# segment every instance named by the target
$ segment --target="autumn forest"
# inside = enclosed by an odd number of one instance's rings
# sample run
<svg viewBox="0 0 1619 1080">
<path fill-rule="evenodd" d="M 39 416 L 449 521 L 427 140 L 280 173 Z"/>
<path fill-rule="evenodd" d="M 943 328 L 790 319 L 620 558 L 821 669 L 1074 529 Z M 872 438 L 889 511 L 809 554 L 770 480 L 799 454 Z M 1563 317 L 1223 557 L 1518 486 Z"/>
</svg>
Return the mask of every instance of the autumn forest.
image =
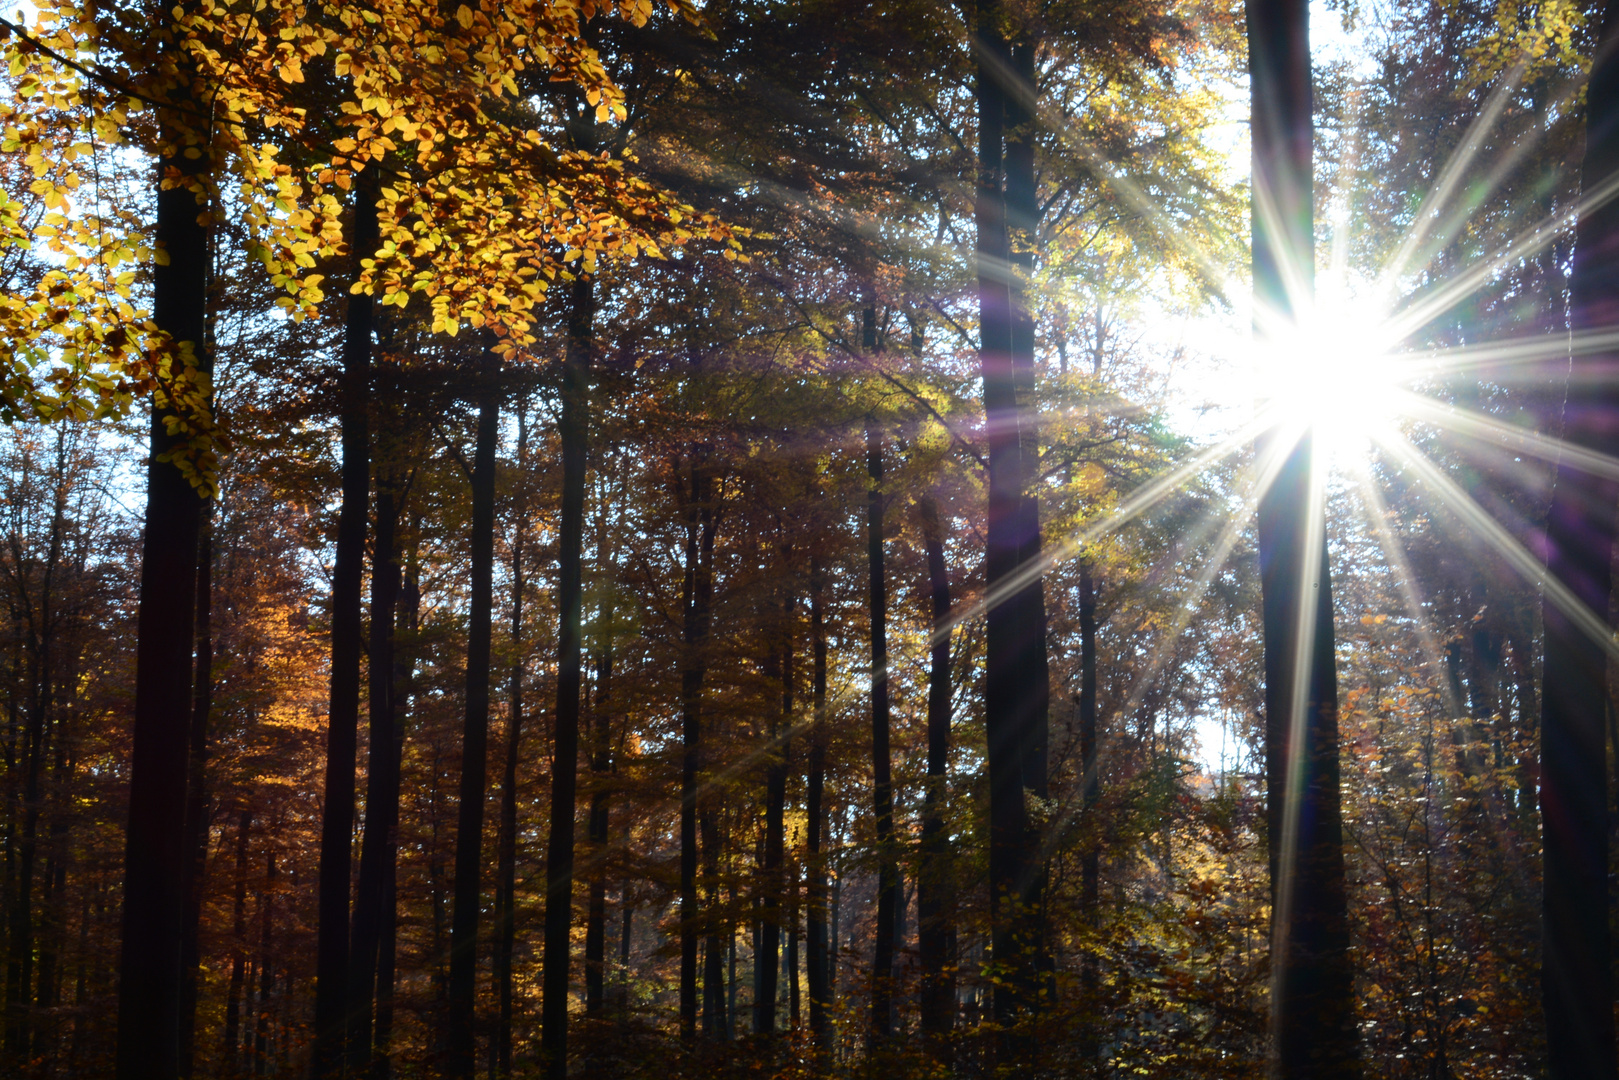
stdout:
<svg viewBox="0 0 1619 1080">
<path fill-rule="evenodd" d="M 1619 491 L 1619 10 L 1558 0 L 302 0 L 38 0 L 0 22 L 0 1078 L 19 1080 L 994 1077 L 1334 1080 L 1616 1080 L 1612 932 L 1619 914 L 1615 589 Z"/>
</svg>

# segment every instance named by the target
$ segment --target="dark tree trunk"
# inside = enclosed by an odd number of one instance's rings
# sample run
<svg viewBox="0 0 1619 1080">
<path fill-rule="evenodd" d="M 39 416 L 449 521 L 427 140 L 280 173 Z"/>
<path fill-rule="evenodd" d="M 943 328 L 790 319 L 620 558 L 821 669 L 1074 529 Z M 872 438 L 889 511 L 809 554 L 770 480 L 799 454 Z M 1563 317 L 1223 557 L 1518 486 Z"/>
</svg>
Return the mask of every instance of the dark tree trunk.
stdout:
<svg viewBox="0 0 1619 1080">
<path fill-rule="evenodd" d="M 1025 491 L 1035 433 L 1020 413 L 1033 385 L 1032 352 L 1033 333 L 1020 276 L 1026 274 L 1030 257 L 1014 252 L 1009 228 L 1032 234 L 1034 223 L 1031 128 L 1026 108 L 1013 101 L 1034 90 L 1020 83 L 1032 67 L 1032 43 L 1009 44 L 1001 27 L 1002 8 L 988 0 L 978 10 L 980 49 L 976 88 L 980 127 L 979 172 L 975 206 L 980 310 L 980 358 L 988 432 L 988 499 L 986 569 L 986 655 L 985 712 L 989 798 L 989 870 L 991 953 L 1003 973 L 993 992 L 996 1019 L 1005 1025 L 1032 1001 L 1040 972 L 1039 849 L 1027 815 L 1025 789 L 1043 794 L 1047 686 L 1042 583 L 1036 568 L 1019 569 L 1039 557 L 1038 509 Z"/>
<path fill-rule="evenodd" d="M 204 498 L 170 457 L 187 437 L 169 432 L 166 420 L 179 416 L 171 406 L 154 401 L 151 417 L 147 499 L 138 615 L 135 701 L 126 841 L 116 1063 L 117 1080 L 171 1080 L 180 1073 L 181 947 L 187 858 L 185 818 L 192 697 L 196 563 Z M 209 234 L 192 191 L 183 185 L 157 192 L 156 242 L 168 258 L 152 267 L 154 323 L 175 343 L 192 345 L 199 368 L 211 368 L 204 341 Z M 170 113 L 158 118 L 170 147 L 158 167 L 198 180 L 207 168 L 206 153 L 192 160 L 184 155 L 185 127 Z"/>
<path fill-rule="evenodd" d="M 35 934 L 34 888 L 39 826 L 45 806 L 43 775 L 53 729 L 49 716 L 54 693 L 56 579 L 66 514 L 65 487 L 58 486 L 53 510 L 48 548 L 38 588 L 31 593 L 20 576 L 18 599 L 27 629 L 23 653 L 28 657 L 25 713 L 26 723 L 23 734 L 22 820 L 16 845 L 16 864 L 9 891 L 9 951 L 6 982 L 6 1051 L 13 1059 L 22 1061 L 27 1055 L 32 1024 L 29 1006 L 37 947 L 43 943 Z M 59 437 L 57 444 L 59 457 L 64 444 Z M 19 575 L 26 573 L 19 561 L 16 571 Z M 47 889 L 51 870 L 47 859 Z"/>
<path fill-rule="evenodd" d="M 517 499 L 513 528 L 511 629 L 513 661 L 509 674 L 509 712 L 497 849 L 496 941 L 493 967 L 497 994 L 496 1071 L 503 1078 L 511 1076 L 513 1060 L 513 960 L 516 936 L 515 907 L 517 814 L 517 788 L 524 709 L 524 626 L 525 576 L 524 555 L 527 520 L 528 467 L 527 448 L 527 409 L 518 407 L 518 456 Z"/>
<path fill-rule="evenodd" d="M 1314 489 L 1311 437 L 1307 431 L 1294 446 L 1281 445 L 1279 432 L 1262 439 L 1258 456 L 1282 455 L 1279 472 L 1260 500 L 1257 524 L 1261 567 L 1266 694 L 1266 780 L 1273 923 L 1271 1015 L 1275 1075 L 1280 1079 L 1358 1077 L 1361 1073 L 1355 1018 L 1341 826 L 1333 623 L 1322 500 Z M 1254 172 L 1253 255 L 1256 307 L 1279 322 L 1299 317 L 1310 300 L 1288 284 L 1313 280 L 1312 193 L 1312 100 L 1306 0 L 1250 0 L 1248 11 Z"/>
<path fill-rule="evenodd" d="M 567 1011 L 571 953 L 572 897 L 581 693 L 582 558 L 585 486 L 589 438 L 589 387 L 596 301 L 593 281 L 581 277 L 572 285 L 559 431 L 562 448 L 562 488 L 559 537 L 557 702 L 555 716 L 550 830 L 546 868 L 547 880 L 542 977 L 542 1054 L 551 1080 L 565 1080 L 567 1069 Z"/>
<path fill-rule="evenodd" d="M 812 555 L 810 568 L 813 715 L 810 739 L 806 792 L 807 840 L 807 983 L 810 1029 L 815 1046 L 822 1054 L 829 1053 L 831 1032 L 827 1017 L 830 1004 L 827 893 L 827 879 L 823 848 L 827 829 L 825 800 L 826 716 L 828 680 L 828 647 L 825 626 L 825 573 L 820 557 Z"/>
<path fill-rule="evenodd" d="M 769 724 L 770 754 L 767 772 L 760 933 L 755 955 L 756 972 L 754 1014 L 754 1033 L 767 1034 L 775 1032 L 778 991 L 778 961 L 781 953 L 783 878 L 785 842 L 785 809 L 793 699 L 791 638 L 792 600 L 789 596 L 782 605 L 780 639 L 769 641 L 763 672 L 767 680 L 779 679 L 781 690 L 780 708 Z"/>
<path fill-rule="evenodd" d="M 374 1026 L 373 1080 L 388 1080 L 392 1073 L 391 1057 L 394 1002 L 397 920 L 398 831 L 390 842 L 390 856 L 386 861 L 386 894 L 383 904 L 383 919 L 379 941 L 376 983 L 376 1012 Z M 395 645 L 394 652 L 395 664 L 393 677 L 397 695 L 395 706 L 399 734 L 394 753 L 396 763 L 402 756 L 404 718 L 410 714 L 415 674 L 414 647 L 402 650 Z M 418 569 L 413 546 L 407 558 L 396 626 L 413 644 L 419 627 L 420 594 Z"/>
<path fill-rule="evenodd" d="M 932 1041 L 949 1035 L 954 1026 L 956 953 L 954 861 L 943 815 L 948 799 L 947 778 L 952 707 L 950 610 L 951 600 L 949 576 L 944 547 L 944 532 L 936 501 L 930 496 L 918 501 L 928 570 L 932 628 L 927 725 L 927 781 L 922 812 L 921 861 L 917 875 L 918 947 L 921 976 L 919 996 L 921 1030 Z M 934 1053 L 942 1049 L 935 1041 Z"/>
<path fill-rule="evenodd" d="M 709 907 L 703 979 L 704 1035 L 711 1039 L 720 1040 L 728 1038 L 728 1029 L 725 970 L 727 945 L 722 933 L 728 928 L 729 918 L 721 919 L 719 913 L 723 908 L 723 890 L 719 880 L 721 860 L 721 836 L 716 814 L 717 809 L 711 801 L 700 808 L 699 821 L 703 870 Z M 734 943 L 734 929 L 730 936 Z"/>
<path fill-rule="evenodd" d="M 374 308 L 371 296 L 356 294 L 349 296 L 342 351 L 343 369 L 340 399 L 342 490 L 332 587 L 331 683 L 319 877 L 314 1036 L 311 1073 L 317 1080 L 342 1075 L 347 1024 L 350 899 L 362 641 L 362 584 L 369 487 L 368 403 Z M 357 185 L 350 252 L 354 267 L 376 249 L 379 231 L 374 192 L 374 170 L 365 171 Z"/>
<path fill-rule="evenodd" d="M 1085 816 L 1085 841 L 1080 853 L 1080 914 L 1087 928 L 1093 931 L 1098 927 L 1099 901 L 1100 841 L 1093 816 L 1100 794 L 1097 718 L 1096 592 L 1092 562 L 1089 556 L 1082 556 L 1079 565 L 1080 687 L 1078 704 L 1079 738 L 1082 775 L 1082 804 Z M 1093 945 L 1082 953 L 1080 969 L 1081 983 L 1088 1011 L 1096 1009 L 1099 984 L 1099 963 Z M 1088 1022 L 1083 1034 L 1082 1056 L 1092 1068 L 1099 1048 L 1097 1024 Z"/>
<path fill-rule="evenodd" d="M 1545 661 L 1541 707 L 1541 805 L 1544 841 L 1542 993 L 1550 1080 L 1612 1079 L 1616 1070 L 1608 899 L 1608 820 L 1605 723 L 1610 701 L 1608 642 L 1595 640 L 1548 596 L 1543 603 Z M 1619 486 L 1613 479 L 1584 474 L 1568 464 L 1558 464 L 1546 530 L 1548 569 L 1603 626 L 1609 622 Z M 1574 332 L 1606 331 L 1619 317 L 1619 209 L 1611 200 L 1580 213 L 1570 285 Z M 1619 172 L 1619 16 L 1613 3 L 1603 3 L 1600 40 L 1589 82 L 1582 184 L 1588 192 Z M 1619 355 L 1572 358 L 1569 379 L 1581 391 L 1568 395 L 1562 420 L 1565 441 L 1605 455 L 1619 454 Z"/>
<path fill-rule="evenodd" d="M 200 529 L 195 596 L 196 640 L 186 823 L 188 858 L 182 945 L 182 994 L 180 1024 L 180 1075 L 187 1079 L 194 1074 L 196 1011 L 199 997 L 200 931 L 211 815 L 207 782 L 208 730 L 212 699 L 211 579 L 212 541 L 209 509 L 205 507 Z"/>
<path fill-rule="evenodd" d="M 874 1042 L 885 1040 L 892 1034 L 892 1003 L 897 891 L 897 863 L 894 849 L 893 800 L 889 739 L 890 709 L 888 688 L 886 616 L 887 600 L 883 545 L 882 436 L 874 427 L 867 427 L 867 470 L 870 483 L 867 502 L 868 596 L 870 628 L 873 802 L 878 868 L 877 906 L 871 980 L 871 1001 L 867 1032 Z"/>
<path fill-rule="evenodd" d="M 231 971 L 227 992 L 224 1033 L 223 1058 L 226 1075 L 236 1075 L 241 1063 L 241 1015 L 247 963 L 246 883 L 248 846 L 253 812 L 245 808 L 240 811 L 235 849 Z"/>
<path fill-rule="evenodd" d="M 275 853 L 271 851 L 267 856 L 267 869 L 264 889 L 260 896 L 260 945 L 258 961 L 259 987 L 256 1004 L 252 1059 L 253 1073 L 257 1077 L 268 1073 L 272 1015 L 272 996 L 274 989 L 273 926 L 273 910 L 277 873 Z"/>
<path fill-rule="evenodd" d="M 679 1000 L 679 1024 L 682 1038 L 690 1042 L 697 1033 L 698 996 L 697 981 L 699 910 L 697 886 L 698 842 L 698 777 L 702 758 L 701 713 L 713 585 L 712 564 L 715 522 L 712 501 L 712 478 L 705 466 L 694 461 L 691 467 L 691 499 L 688 511 L 683 592 L 682 727 L 682 749 L 679 906 L 681 945 Z"/>
<path fill-rule="evenodd" d="M 585 954 L 586 1015 L 598 1019 L 605 1010 L 606 889 L 607 877 L 606 852 L 609 836 L 610 793 L 607 788 L 611 768 L 610 735 L 611 681 L 612 673 L 611 608 L 603 611 L 605 641 L 596 662 L 596 697 L 592 715 L 590 762 L 594 789 L 591 796 L 588 826 L 591 859 Z"/>
<path fill-rule="evenodd" d="M 400 732 L 395 696 L 393 630 L 400 583 L 395 539 L 398 513 L 397 496 L 393 483 L 379 481 L 376 496 L 371 589 L 371 615 L 368 664 L 369 728 L 366 809 L 352 926 L 348 1018 L 348 1068 L 355 1077 L 371 1076 L 374 1063 L 373 1020 L 382 931 L 394 868 L 400 795 Z"/>
<path fill-rule="evenodd" d="M 471 1080 L 475 1071 L 475 1012 L 478 926 L 481 906 L 481 879 L 486 781 L 492 623 L 496 457 L 498 438 L 498 363 L 490 353 L 483 366 L 472 477 L 471 590 L 466 670 L 465 710 L 456 840 L 446 1031 L 447 1075 L 457 1080 Z"/>
</svg>

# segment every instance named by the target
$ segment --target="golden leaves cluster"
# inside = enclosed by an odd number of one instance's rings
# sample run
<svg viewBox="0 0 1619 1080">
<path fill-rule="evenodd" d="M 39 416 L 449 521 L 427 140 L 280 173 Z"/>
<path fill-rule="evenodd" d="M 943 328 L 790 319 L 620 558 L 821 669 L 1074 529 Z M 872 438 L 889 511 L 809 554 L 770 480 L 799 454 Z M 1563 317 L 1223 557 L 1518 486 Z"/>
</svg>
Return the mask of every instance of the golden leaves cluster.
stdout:
<svg viewBox="0 0 1619 1080">
<path fill-rule="evenodd" d="M 153 242 L 153 223 L 120 194 L 138 149 L 167 162 L 161 187 L 191 189 L 201 215 L 237 214 L 292 318 L 313 316 L 324 300 L 325 265 L 348 253 L 342 220 L 359 172 L 374 169 L 382 240 L 374 252 L 354 252 L 360 267 L 352 288 L 401 307 L 417 292 L 427 300 L 435 329 L 452 334 L 464 326 L 489 326 L 508 355 L 531 341 L 534 312 L 552 280 L 595 271 L 600 260 L 656 256 L 698 237 L 741 248 L 730 229 L 635 176 L 626 158 L 566 151 L 539 133 L 523 89 L 539 80 L 572 83 L 604 124 L 624 117 L 623 97 L 583 33 L 587 20 L 607 14 L 643 24 L 652 14 L 652 0 L 482 0 L 451 5 L 432 0 L 392 0 L 314 5 L 298 0 L 193 0 L 170 7 L 45 0 L 30 22 L 0 26 L 12 93 L 0 102 L 0 270 L 12 252 L 20 269 L 0 280 L 0 421 L 117 415 L 153 390 L 170 398 L 199 463 L 213 440 L 204 380 L 184 374 L 197 365 L 195 344 L 168 341 L 134 300 L 138 272 L 165 257 Z M 696 20 L 690 0 L 669 0 L 676 11 Z"/>
</svg>

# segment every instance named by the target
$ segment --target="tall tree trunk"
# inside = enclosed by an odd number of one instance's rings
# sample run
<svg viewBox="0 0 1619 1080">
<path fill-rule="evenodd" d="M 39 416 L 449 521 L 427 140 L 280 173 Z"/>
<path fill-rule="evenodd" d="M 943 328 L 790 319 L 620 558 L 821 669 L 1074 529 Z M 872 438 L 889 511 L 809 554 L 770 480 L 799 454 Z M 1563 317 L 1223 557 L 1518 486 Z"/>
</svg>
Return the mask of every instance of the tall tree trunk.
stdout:
<svg viewBox="0 0 1619 1080">
<path fill-rule="evenodd" d="M 782 604 L 780 632 L 768 642 L 763 672 L 767 680 L 779 680 L 781 694 L 780 705 L 769 725 L 770 755 L 767 770 L 760 934 L 755 956 L 756 971 L 754 1013 L 754 1033 L 767 1034 L 775 1032 L 778 989 L 778 962 L 781 950 L 783 879 L 785 840 L 785 811 L 793 701 L 791 635 L 793 601 L 789 595 Z"/>
<path fill-rule="evenodd" d="M 1361 1071 L 1355 1017 L 1341 826 L 1333 623 L 1322 500 L 1313 468 L 1310 432 L 1289 447 L 1275 431 L 1258 447 L 1261 461 L 1280 453 L 1280 470 L 1260 501 L 1257 524 L 1261 567 L 1266 695 L 1266 778 L 1273 921 L 1271 1015 L 1274 1073 L 1279 1079 L 1358 1077 Z M 1312 138 L 1313 128 L 1307 3 L 1303 0 L 1250 0 L 1248 11 L 1254 180 L 1253 249 L 1255 308 L 1280 323 L 1299 318 L 1310 297 L 1297 295 L 1298 283 L 1313 281 Z"/>
<path fill-rule="evenodd" d="M 559 430 L 562 447 L 562 489 L 559 534 L 557 706 L 555 715 L 552 786 L 542 977 L 542 1050 L 548 1077 L 565 1080 L 567 1072 L 567 1009 L 571 954 L 570 950 L 581 687 L 582 554 L 586 476 L 589 440 L 589 388 L 596 300 L 593 280 L 581 277 L 572 284 Z"/>
<path fill-rule="evenodd" d="M 951 600 L 949 574 L 944 549 L 944 532 L 936 500 L 927 495 L 918 501 L 928 570 L 932 626 L 927 724 L 927 781 L 922 812 L 921 860 L 916 879 L 918 919 L 918 948 L 921 973 L 919 996 L 921 1030 L 937 1055 L 943 1048 L 939 1043 L 954 1027 L 956 951 L 954 861 L 943 815 L 948 799 L 947 777 L 952 709 L 950 608 Z"/>
<path fill-rule="evenodd" d="M 1616 1070 L 1607 880 L 1609 867 L 1605 721 L 1611 694 L 1608 651 L 1548 597 L 1543 603 L 1545 661 L 1541 707 L 1541 805 L 1544 841 L 1542 993 L 1550 1080 L 1611 1079 Z M 1546 531 L 1548 570 L 1603 624 L 1609 624 L 1619 484 L 1561 462 L 1556 471 Z M 1619 208 L 1610 199 L 1579 215 L 1570 288 L 1574 332 L 1607 330 L 1619 314 Z M 1581 185 L 1587 192 L 1615 176 L 1619 163 L 1619 8 L 1604 2 L 1600 37 L 1587 92 L 1586 144 Z M 1581 390 L 1566 397 L 1562 436 L 1567 442 L 1606 455 L 1619 454 L 1619 355 L 1611 353 L 1570 359 L 1569 380 Z"/>
<path fill-rule="evenodd" d="M 697 1033 L 698 996 L 697 981 L 699 903 L 697 888 L 698 841 L 698 779 L 702 755 L 702 700 L 706 666 L 712 592 L 712 556 L 714 540 L 714 508 L 712 504 L 713 480 L 705 464 L 694 461 L 691 467 L 691 499 L 688 509 L 683 596 L 682 733 L 679 911 L 681 954 L 679 997 L 679 1025 L 682 1038 L 690 1042 Z"/>
<path fill-rule="evenodd" d="M 874 1044 L 888 1039 L 892 1032 L 892 1003 L 897 891 L 897 857 L 894 847 L 893 796 L 889 740 L 890 716 L 886 622 L 887 599 L 883 542 L 883 478 L 882 436 L 875 426 L 867 426 L 867 470 L 870 483 L 867 502 L 868 592 L 870 628 L 873 801 L 878 868 L 877 906 L 871 980 L 868 1033 Z"/>
<path fill-rule="evenodd" d="M 1025 492 L 1033 440 L 1021 412 L 1032 386 L 1032 329 L 1019 276 L 1027 271 L 1027 259 L 1014 253 L 1009 226 L 1028 234 L 1034 228 L 1031 127 L 1027 109 L 1010 99 L 1034 93 L 1032 85 L 1020 85 L 1019 71 L 1032 67 L 1032 44 L 1009 45 L 1001 27 L 1002 9 L 994 0 L 986 0 L 978 9 L 980 52 L 976 84 L 980 135 L 978 184 L 975 210 L 980 311 L 980 361 L 987 421 L 989 484 L 986 563 L 986 650 L 985 717 L 989 783 L 989 878 L 992 957 L 1004 973 L 994 990 L 996 1020 L 1007 1025 L 1031 1002 L 1040 969 L 1040 921 L 1034 908 L 1040 883 L 1037 839 L 1031 836 L 1025 789 L 1043 794 L 1047 686 L 1042 585 L 1038 574 L 1023 582 L 1019 568 L 1039 555 L 1037 508 Z"/>
<path fill-rule="evenodd" d="M 373 1040 L 373 1080 L 388 1080 L 392 1074 L 392 1041 L 396 959 L 398 842 L 396 814 L 396 831 L 390 842 L 390 853 L 385 862 L 386 874 L 383 919 L 379 941 L 376 983 L 376 1009 Z M 398 762 L 402 756 L 404 720 L 411 713 L 415 676 L 414 644 L 419 627 L 420 596 L 418 563 L 413 540 L 407 556 L 402 589 L 398 602 L 396 630 L 403 633 L 413 646 L 407 649 L 394 648 L 394 684 L 397 689 L 395 703 L 397 730 L 394 761 Z M 419 533 L 419 524 L 411 528 L 412 538 Z"/>
<path fill-rule="evenodd" d="M 348 1069 L 356 1077 L 371 1076 L 374 1062 L 373 1021 L 382 931 L 396 851 L 395 843 L 400 799 L 400 739 L 395 693 L 393 631 L 400 581 L 395 538 L 398 514 L 397 495 L 393 481 L 379 478 L 376 497 L 371 586 L 371 613 L 368 666 L 369 728 L 366 810 L 352 925 L 348 1017 Z"/>
<path fill-rule="evenodd" d="M 196 640 L 186 823 L 188 852 L 181 962 L 182 992 L 180 1023 L 180 1076 L 190 1078 L 194 1071 L 196 1012 L 199 997 L 200 925 L 204 898 L 210 815 L 207 781 L 208 730 L 212 699 L 211 574 L 212 536 L 209 508 L 205 508 L 200 528 L 195 595 Z"/>
<path fill-rule="evenodd" d="M 168 420 L 190 421 L 171 402 L 154 399 L 151 418 L 147 497 L 137 630 L 135 702 L 126 839 L 116 1061 L 116 1080 L 170 1080 L 179 1074 L 181 974 L 180 965 L 186 860 L 185 817 L 192 696 L 196 562 L 204 499 L 172 457 L 188 436 L 168 431 Z M 168 257 L 152 267 L 154 322 L 183 353 L 187 344 L 199 370 L 212 368 L 204 343 L 209 233 L 192 190 L 184 183 L 157 192 L 156 244 Z M 186 157 L 187 127 L 180 107 L 159 112 L 160 130 L 168 148 L 159 159 L 159 172 L 201 183 L 208 167 L 208 153 Z M 198 89 L 188 81 L 173 96 L 195 101 Z"/>
<path fill-rule="evenodd" d="M 447 1012 L 447 1075 L 456 1080 L 471 1080 L 475 1071 L 475 1013 L 478 927 L 481 907 L 481 878 L 486 785 L 492 621 L 496 460 L 498 437 L 498 361 L 490 353 L 483 366 L 472 477 L 471 587 L 466 672 L 465 710 L 456 840 Z"/>
<path fill-rule="evenodd" d="M 721 853 L 721 835 L 716 813 L 719 808 L 709 801 L 700 808 L 699 819 L 703 873 L 709 907 L 703 980 L 704 1006 L 704 1035 L 711 1039 L 723 1040 L 728 1038 L 728 1018 L 726 995 L 726 939 L 722 934 L 729 928 L 730 916 L 722 919 L 719 914 L 724 908 L 723 889 L 720 883 Z M 734 929 L 729 936 L 734 943 Z"/>
<path fill-rule="evenodd" d="M 611 607 L 603 606 L 603 646 L 596 662 L 596 697 L 591 717 L 592 723 L 590 758 L 593 785 L 588 822 L 588 837 L 591 855 L 588 908 L 585 951 L 586 1015 L 597 1019 L 604 1013 L 605 1004 L 606 902 L 606 850 L 609 839 L 610 793 L 607 788 L 611 766 L 610 739 L 611 678 L 612 674 Z"/>
<path fill-rule="evenodd" d="M 260 946 L 257 964 L 260 978 L 255 1014 L 255 1026 L 252 1059 L 254 1076 L 262 1076 L 268 1073 L 272 1015 L 272 996 L 274 989 L 273 926 L 273 910 L 277 876 L 276 854 L 272 849 L 267 856 L 267 870 L 264 890 L 260 895 Z"/>
<path fill-rule="evenodd" d="M 813 1043 L 822 1054 L 829 1053 L 831 1032 L 827 1018 L 830 1004 L 827 893 L 827 878 L 823 849 L 827 828 L 825 800 L 825 777 L 828 671 L 828 647 L 825 626 L 825 571 L 819 555 L 812 555 L 810 573 L 812 658 L 812 718 L 806 790 L 807 842 L 807 989 L 809 997 L 809 1020 Z"/>
<path fill-rule="evenodd" d="M 516 936 L 515 910 L 517 810 L 517 787 L 524 709 L 524 609 L 526 581 L 524 559 L 527 523 L 528 463 L 527 405 L 518 406 L 517 504 L 514 517 L 511 556 L 512 603 L 511 632 L 513 661 L 509 674 L 507 742 L 502 783 L 502 800 L 497 845 L 496 941 L 493 967 L 497 993 L 496 1070 L 501 1078 L 512 1075 L 513 1034 L 513 960 Z"/>
<path fill-rule="evenodd" d="M 1080 913 L 1085 926 L 1093 932 L 1098 928 L 1099 899 L 1100 839 L 1093 815 L 1098 802 L 1100 789 L 1097 720 L 1096 592 L 1092 559 L 1082 554 L 1079 565 L 1080 688 L 1078 705 L 1080 754 L 1082 774 L 1082 804 L 1085 816 L 1085 842 L 1080 854 Z M 1099 965 L 1093 942 L 1081 956 L 1081 986 L 1088 1010 L 1096 1010 L 1099 985 Z M 1082 1055 L 1088 1069 L 1093 1069 L 1100 1044 L 1095 1022 L 1089 1022 L 1083 1033 Z"/>
<path fill-rule="evenodd" d="M 227 992 L 222 1059 L 227 1077 L 237 1075 L 241 1064 L 241 1016 L 247 961 L 246 885 L 248 845 L 253 811 L 244 807 L 239 813 L 234 866 L 234 880 L 231 971 Z"/>
<path fill-rule="evenodd" d="M 363 293 L 349 296 L 342 349 L 343 369 L 340 399 L 342 489 L 332 587 L 331 681 L 319 875 L 315 1005 L 312 1075 L 318 1080 L 342 1075 L 347 1028 L 350 899 L 362 641 L 362 583 L 369 490 L 369 450 L 368 405 L 374 313 L 373 298 Z M 353 274 L 378 245 L 379 226 L 375 205 L 375 169 L 363 171 L 355 188 L 351 249 Z"/>
</svg>

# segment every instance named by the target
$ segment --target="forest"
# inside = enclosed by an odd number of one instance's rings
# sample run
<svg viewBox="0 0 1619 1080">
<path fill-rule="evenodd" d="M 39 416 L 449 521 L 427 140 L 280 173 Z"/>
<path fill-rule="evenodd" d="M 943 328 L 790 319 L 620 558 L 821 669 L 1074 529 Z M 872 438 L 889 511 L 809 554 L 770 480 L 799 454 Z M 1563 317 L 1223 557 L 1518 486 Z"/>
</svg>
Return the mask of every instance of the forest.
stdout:
<svg viewBox="0 0 1619 1080">
<path fill-rule="evenodd" d="M 1619 5 L 1546 0 L 336 0 L 37 0 L 0 19 L 0 967 L 0 1080 L 1013 1077 L 1329 1080 L 1615 1080 L 1619 682 Z"/>
</svg>

